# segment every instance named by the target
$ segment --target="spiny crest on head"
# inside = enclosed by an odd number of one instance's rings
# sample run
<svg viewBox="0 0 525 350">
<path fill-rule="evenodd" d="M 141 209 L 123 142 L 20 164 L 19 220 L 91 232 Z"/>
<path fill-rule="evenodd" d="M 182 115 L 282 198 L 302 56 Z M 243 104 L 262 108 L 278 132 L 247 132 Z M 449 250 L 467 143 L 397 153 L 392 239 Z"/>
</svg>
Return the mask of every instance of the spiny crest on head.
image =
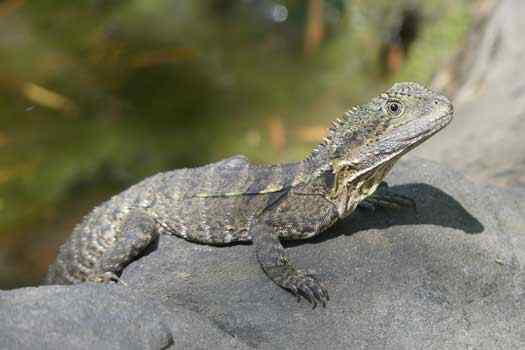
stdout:
<svg viewBox="0 0 525 350">
<path fill-rule="evenodd" d="M 335 134 L 343 127 L 347 128 L 352 126 L 353 122 L 357 124 L 358 120 L 363 117 L 362 114 L 365 109 L 363 106 L 354 106 L 349 110 L 344 113 L 343 117 L 337 119 L 332 122 L 327 135 L 324 139 L 325 141 L 324 143 L 330 142 Z M 371 101 L 380 106 L 391 97 L 387 93 L 383 93 L 375 98 Z M 359 127 L 359 124 L 354 126 Z"/>
<path fill-rule="evenodd" d="M 333 142 L 336 135 L 342 128 L 348 128 L 352 126 L 352 124 L 356 123 L 355 127 L 358 128 L 357 121 L 362 117 L 363 107 L 361 106 L 355 106 L 351 108 L 351 109 L 344 113 L 343 117 L 337 119 L 331 122 L 327 135 L 323 139 L 321 143 L 313 150 L 309 157 L 309 158 L 318 153 L 323 149 L 330 146 Z M 378 104 L 380 104 L 390 98 L 387 93 L 384 93 L 372 100 Z"/>
<path fill-rule="evenodd" d="M 412 82 L 403 82 L 401 83 L 397 83 L 392 86 L 387 92 L 388 95 L 401 96 L 415 96 L 413 97 L 425 96 L 433 93 L 432 91 L 418 83 Z"/>
<path fill-rule="evenodd" d="M 400 83 L 396 83 L 387 91 L 374 98 L 367 104 L 353 107 L 340 118 L 333 121 L 328 130 L 327 136 L 323 138 L 323 140 L 312 152 L 308 158 L 314 158 L 312 157 L 324 151 L 322 150 L 329 150 L 334 141 L 341 132 L 347 132 L 353 129 L 358 130 L 361 126 L 360 122 L 362 121 L 364 117 L 371 114 L 369 109 L 381 109 L 385 102 L 393 98 L 407 96 L 412 96 L 416 98 L 425 97 L 433 93 L 432 91 L 423 86 L 418 83 L 412 82 L 402 82 Z"/>
<path fill-rule="evenodd" d="M 343 117 L 337 119 L 331 122 L 331 124 L 328 130 L 327 134 L 323 139 L 321 143 L 315 148 L 313 150 L 307 158 L 307 160 L 314 158 L 318 154 L 324 150 L 328 149 L 333 142 L 336 135 L 341 128 L 348 128 L 351 123 L 351 119 L 358 117 L 362 107 L 358 106 L 354 106 L 348 111 L 344 113 Z"/>
<path fill-rule="evenodd" d="M 348 121 L 353 117 L 357 115 L 361 109 L 362 108 L 358 106 L 354 106 L 348 111 L 344 113 L 343 117 L 337 119 L 333 121 L 332 122 L 330 127 L 329 127 L 327 136 L 323 139 L 323 143 L 326 144 L 330 143 L 335 133 L 342 127 L 347 127 L 348 125 Z"/>
</svg>

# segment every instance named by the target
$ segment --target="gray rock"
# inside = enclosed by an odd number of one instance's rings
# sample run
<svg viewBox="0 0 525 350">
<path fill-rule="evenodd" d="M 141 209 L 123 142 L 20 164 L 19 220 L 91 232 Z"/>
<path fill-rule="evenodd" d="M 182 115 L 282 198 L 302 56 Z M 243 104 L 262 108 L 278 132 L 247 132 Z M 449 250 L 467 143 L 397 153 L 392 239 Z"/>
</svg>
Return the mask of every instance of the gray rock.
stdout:
<svg viewBox="0 0 525 350">
<path fill-rule="evenodd" d="M 29 288 L 0 293 L 0 348 L 31 348 L 190 349 L 464 349 L 525 349 L 525 226 L 524 207 L 525 191 L 500 189 L 472 184 L 454 172 L 427 161 L 414 160 L 399 163 L 388 180 L 399 192 L 413 197 L 418 205 L 417 211 L 359 211 L 320 237 L 307 241 L 293 242 L 288 245 L 290 256 L 297 265 L 316 270 L 329 288 L 331 299 L 327 307 L 313 309 L 304 300 L 298 303 L 290 294 L 274 285 L 258 267 L 252 245 L 236 245 L 220 248 L 190 243 L 176 237 L 162 236 L 155 250 L 129 266 L 121 276 L 127 285 L 93 285 Z"/>
<path fill-rule="evenodd" d="M 84 284 L 73 286 L 49 286 L 0 292 L 0 349 L 7 349 L 235 349 L 242 349 L 246 348 L 229 335 L 225 334 L 203 317 L 173 304 L 169 311 L 147 296 L 136 293 L 130 288 L 122 285 L 106 285 Z"/>
<path fill-rule="evenodd" d="M 359 212 L 317 239 L 289 244 L 290 256 L 298 266 L 315 269 L 331 291 L 331 300 L 326 308 L 311 309 L 305 301 L 298 303 L 290 294 L 272 284 L 258 267 L 252 245 L 242 245 L 220 248 L 194 244 L 172 237 L 162 237 L 156 251 L 129 266 L 121 277 L 135 290 L 158 299 L 169 309 L 182 305 L 210 319 L 226 333 L 253 347 L 275 349 L 510 349 L 525 348 L 525 241 L 524 194 L 471 184 L 458 175 L 433 163 L 419 160 L 401 163 L 389 179 L 400 192 L 413 197 L 418 202 L 418 210 Z"/>
<path fill-rule="evenodd" d="M 525 41 L 522 36 L 525 31 L 525 0 L 504 0 L 499 3 L 486 25 L 475 50 L 469 54 L 474 58 L 463 61 L 454 71 L 467 71 L 464 84 L 460 87 L 454 99 L 454 104 L 457 108 L 456 117 L 452 124 L 437 137 L 432 139 L 412 154 L 432 159 L 461 171 L 468 177 L 473 180 L 507 186 L 525 185 L 525 143 L 523 139 L 525 132 L 525 75 L 523 75 L 525 58 Z"/>
</svg>

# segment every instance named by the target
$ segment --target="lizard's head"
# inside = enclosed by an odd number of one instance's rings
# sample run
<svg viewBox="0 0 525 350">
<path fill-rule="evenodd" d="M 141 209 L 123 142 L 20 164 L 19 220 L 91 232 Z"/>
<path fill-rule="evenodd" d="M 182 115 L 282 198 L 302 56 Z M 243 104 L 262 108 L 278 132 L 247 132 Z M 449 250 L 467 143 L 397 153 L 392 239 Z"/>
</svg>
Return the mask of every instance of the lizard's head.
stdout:
<svg viewBox="0 0 525 350">
<path fill-rule="evenodd" d="M 334 123 L 323 143 L 312 152 L 307 161 L 312 163 L 317 170 L 313 174 L 315 179 L 320 175 L 324 180 L 328 179 L 331 187 L 330 197 L 336 205 L 339 215 L 343 217 L 352 211 L 359 202 L 374 192 L 397 159 L 411 149 L 424 141 L 443 128 L 452 120 L 453 112 L 452 104 L 447 98 L 416 83 L 399 83 L 366 104 L 355 107 Z"/>
<path fill-rule="evenodd" d="M 315 159 L 320 157 L 322 166 L 318 170 L 319 175 L 329 171 L 330 177 L 334 179 L 330 196 L 336 205 L 339 215 L 343 217 L 352 211 L 361 200 L 372 194 L 399 157 L 443 128 L 451 121 L 453 114 L 452 104 L 447 98 L 416 83 L 398 83 L 384 93 L 365 104 L 354 108 L 346 113 L 344 117 L 335 122 L 323 144 L 314 150 L 309 159 Z"/>
<path fill-rule="evenodd" d="M 332 157 L 339 160 L 342 166 L 350 166 L 360 170 L 371 169 L 405 153 L 443 128 L 452 120 L 453 110 L 451 102 L 444 96 L 434 92 L 416 83 L 397 83 L 387 91 L 364 105 L 357 107 L 346 113 L 344 118 L 338 120 L 330 131 L 328 146 L 332 149 Z"/>
</svg>

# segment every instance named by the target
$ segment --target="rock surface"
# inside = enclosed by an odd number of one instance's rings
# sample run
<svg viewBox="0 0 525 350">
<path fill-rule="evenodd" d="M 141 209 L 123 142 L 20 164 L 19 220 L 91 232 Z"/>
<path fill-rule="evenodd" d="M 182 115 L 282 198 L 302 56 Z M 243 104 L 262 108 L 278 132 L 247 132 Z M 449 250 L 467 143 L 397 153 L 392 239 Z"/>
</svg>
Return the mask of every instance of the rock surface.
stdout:
<svg viewBox="0 0 525 350">
<path fill-rule="evenodd" d="M 312 349 L 525 349 L 525 191 L 500 189 L 471 184 L 456 173 L 430 162 L 414 160 L 401 162 L 388 179 L 399 192 L 413 197 L 419 206 L 417 211 L 359 211 L 318 238 L 289 244 L 289 255 L 298 266 L 315 269 L 327 285 L 332 297 L 327 307 L 312 309 L 304 300 L 299 303 L 288 293 L 272 284 L 258 267 L 251 244 L 218 248 L 190 243 L 175 237 L 161 236 L 157 249 L 129 266 L 121 276 L 127 285 L 87 285 L 29 288 L 0 293 L 0 348 L 102 348 L 201 349 L 205 348 Z"/>
<path fill-rule="evenodd" d="M 431 159 L 461 171 L 468 177 L 477 181 L 506 186 L 525 186 L 525 144 L 522 139 L 525 132 L 525 77 L 523 73 L 525 58 L 525 41 L 522 36 L 525 31 L 525 0 L 503 0 L 496 7 L 483 32 L 475 50 L 470 54 L 473 58 L 460 63 L 461 67 L 455 67 L 455 71 L 467 71 L 464 84 L 460 87 L 453 99 L 456 107 L 456 117 L 452 124 L 437 137 L 432 139 L 412 154 Z"/>
<path fill-rule="evenodd" d="M 295 244 L 289 248 L 292 261 L 305 268 L 314 268 L 325 281 L 331 293 L 331 300 L 327 308 L 311 309 L 305 302 L 297 303 L 291 295 L 270 283 L 257 266 L 251 246 L 216 248 L 193 244 L 171 237 L 163 237 L 156 252 L 129 266 L 122 277 L 135 289 L 157 298 L 168 308 L 181 304 L 211 319 L 226 332 L 253 347 L 272 349 L 444 349 L 508 349 L 525 347 L 525 227 L 523 195 L 472 185 L 453 172 L 447 171 L 432 163 L 414 161 L 397 167 L 390 181 L 404 184 L 397 187 L 400 192 L 415 198 L 418 204 L 418 212 L 359 212 L 317 239 Z"/>
<path fill-rule="evenodd" d="M 85 284 L 73 286 L 48 286 L 0 292 L 0 349 L 225 349 L 248 349 L 233 338 L 220 330 L 205 318 L 179 306 L 173 306 L 168 310 L 147 296 L 133 292 L 131 288 L 120 285 L 106 285 Z"/>
</svg>

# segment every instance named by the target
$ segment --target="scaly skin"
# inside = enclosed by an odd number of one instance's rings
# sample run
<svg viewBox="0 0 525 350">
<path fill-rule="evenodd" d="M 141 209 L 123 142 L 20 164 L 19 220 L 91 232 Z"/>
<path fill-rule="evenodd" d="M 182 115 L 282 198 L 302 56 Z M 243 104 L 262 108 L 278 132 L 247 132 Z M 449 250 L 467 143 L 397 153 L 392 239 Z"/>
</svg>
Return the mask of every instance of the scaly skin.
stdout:
<svg viewBox="0 0 525 350">
<path fill-rule="evenodd" d="M 46 283 L 65 284 L 93 281 L 103 282 L 116 279 L 126 265 L 141 256 L 145 249 L 161 234 L 175 235 L 190 241 L 215 245 L 237 242 L 253 242 L 260 265 L 269 278 L 298 297 L 303 296 L 315 306 L 320 301 L 324 306 L 329 297 L 326 289 L 317 278 L 294 266 L 286 254 L 280 240 L 309 238 L 322 232 L 339 220 L 346 217 L 359 205 L 369 208 L 415 206 L 411 199 L 390 193 L 383 180 L 396 161 L 404 154 L 446 126 L 452 119 L 452 106 L 448 99 L 415 83 L 400 83 L 364 105 L 355 107 L 334 123 L 324 141 L 303 161 L 289 164 L 265 166 L 251 164 L 242 155 L 197 168 L 183 169 L 157 174 L 135 185 L 96 208 L 76 227 L 70 239 L 61 247 L 56 261 L 50 268 L 46 278 Z"/>
</svg>

